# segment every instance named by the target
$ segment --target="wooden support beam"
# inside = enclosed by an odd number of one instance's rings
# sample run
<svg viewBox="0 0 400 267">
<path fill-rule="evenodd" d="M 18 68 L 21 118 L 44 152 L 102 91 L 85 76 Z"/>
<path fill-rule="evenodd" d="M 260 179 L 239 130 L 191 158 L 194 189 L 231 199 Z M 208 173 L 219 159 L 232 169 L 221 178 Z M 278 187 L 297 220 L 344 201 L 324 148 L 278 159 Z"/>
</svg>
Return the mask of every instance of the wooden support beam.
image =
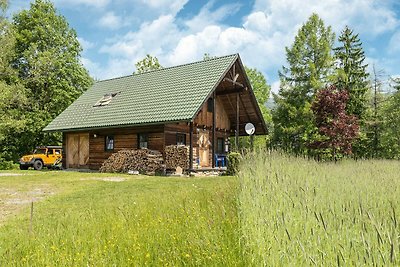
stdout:
<svg viewBox="0 0 400 267">
<path fill-rule="evenodd" d="M 217 92 L 217 96 L 228 95 L 232 94 L 241 93 L 246 89 L 244 88 L 236 88 L 234 89 L 230 89 Z"/>
<path fill-rule="evenodd" d="M 215 158 L 216 148 L 215 150 L 216 144 L 216 91 L 214 91 L 213 94 L 213 116 L 212 125 L 213 123 L 212 130 L 212 168 L 215 168 L 216 164 L 215 163 Z"/>
<path fill-rule="evenodd" d="M 238 92 L 236 95 L 236 126 L 235 139 L 235 143 L 236 149 L 238 152 L 239 148 L 239 97 L 240 97 Z"/>
<path fill-rule="evenodd" d="M 235 85 L 239 86 L 243 88 L 244 88 L 246 87 L 242 84 L 229 78 L 225 78 L 222 80 L 230 82 Z"/>
<path fill-rule="evenodd" d="M 190 122 L 190 126 L 189 143 L 190 141 L 189 148 L 189 171 L 190 173 L 193 169 L 193 122 Z"/>
<path fill-rule="evenodd" d="M 249 123 L 251 120 L 246 108 L 245 107 L 244 102 L 243 104 L 243 100 L 244 99 L 240 98 L 240 101 L 242 105 L 245 112 L 246 116 L 248 120 Z"/>
</svg>

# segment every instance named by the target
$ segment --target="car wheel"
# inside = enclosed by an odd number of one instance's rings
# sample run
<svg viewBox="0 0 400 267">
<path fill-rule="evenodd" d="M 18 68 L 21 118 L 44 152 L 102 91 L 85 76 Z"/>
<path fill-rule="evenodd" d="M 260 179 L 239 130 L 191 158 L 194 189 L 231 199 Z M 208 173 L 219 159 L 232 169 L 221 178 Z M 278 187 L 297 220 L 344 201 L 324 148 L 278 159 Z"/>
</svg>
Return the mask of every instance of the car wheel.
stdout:
<svg viewBox="0 0 400 267">
<path fill-rule="evenodd" d="M 33 165 L 34 169 L 37 170 L 41 170 L 43 167 L 43 162 L 39 160 L 36 160 Z"/>
<path fill-rule="evenodd" d="M 30 167 L 25 165 L 21 165 L 19 166 L 20 170 L 26 170 Z"/>
</svg>

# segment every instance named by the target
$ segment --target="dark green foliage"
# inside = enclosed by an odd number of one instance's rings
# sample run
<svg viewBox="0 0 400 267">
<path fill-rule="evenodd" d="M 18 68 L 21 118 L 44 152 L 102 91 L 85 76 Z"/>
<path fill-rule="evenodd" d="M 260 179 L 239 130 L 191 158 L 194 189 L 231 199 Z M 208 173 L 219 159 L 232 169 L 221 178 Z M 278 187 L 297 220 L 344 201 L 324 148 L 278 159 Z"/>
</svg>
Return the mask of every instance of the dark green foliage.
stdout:
<svg viewBox="0 0 400 267">
<path fill-rule="evenodd" d="M 279 94 L 273 96 L 277 105 L 273 113 L 274 131 L 273 142 L 276 147 L 298 154 L 301 153 L 307 154 L 307 145 L 312 137 L 312 133 L 315 132 L 315 126 L 313 122 L 313 115 L 311 109 L 311 104 L 317 91 L 325 86 L 331 78 L 333 62 L 331 52 L 334 39 L 334 34 L 330 27 L 325 27 L 324 22 L 314 13 L 303 26 L 299 30 L 292 46 L 286 48 L 286 58 L 289 66 L 284 68 L 279 72 L 281 84 Z"/>
<path fill-rule="evenodd" d="M 380 143 L 383 156 L 386 158 L 396 159 L 400 159 L 400 77 L 394 80 L 393 88 L 397 91 L 392 95 L 387 98 L 385 103 L 382 109 L 382 118 L 383 118 L 381 134 L 380 139 L 381 143 Z"/>
<path fill-rule="evenodd" d="M 254 68 L 250 68 L 245 66 L 245 70 L 247 75 L 249 79 L 262 114 L 264 119 L 267 124 L 271 124 L 272 120 L 271 114 L 269 109 L 265 106 L 270 96 L 271 87 L 267 82 L 264 76 L 261 72 Z"/>
<path fill-rule="evenodd" d="M 13 17 L 12 27 L 8 27 L 6 31 L 1 31 L 2 48 L 8 53 L 1 53 L 0 70 L 3 74 L 0 78 L 3 82 L 0 84 L 2 101 L 0 108 L 1 115 L 6 118 L 0 125 L 0 157 L 7 161 L 18 159 L 20 155 L 28 152 L 38 145 L 52 145 L 60 143 L 61 136 L 57 134 L 45 134 L 41 132 L 44 127 L 76 99 L 85 90 L 91 85 L 92 81 L 88 73 L 80 62 L 80 56 L 81 48 L 75 31 L 70 28 L 65 18 L 58 14 L 53 4 L 47 0 L 37 0 L 32 3 L 29 10 L 22 10 Z"/>
<path fill-rule="evenodd" d="M 335 84 L 337 88 L 343 88 L 349 92 L 349 99 L 346 108 L 347 113 L 354 115 L 361 119 L 365 118 L 365 113 L 367 106 L 367 93 L 369 88 L 368 77 L 369 75 L 366 70 L 368 64 L 364 64 L 365 57 L 361 42 L 357 34 L 354 34 L 352 30 L 347 26 L 342 32 L 338 39 L 341 44 L 339 47 L 334 48 L 335 59 L 337 60 L 336 72 L 337 71 Z"/>
<path fill-rule="evenodd" d="M 236 152 L 230 152 L 227 156 L 228 165 L 227 166 L 227 174 L 230 175 L 234 175 L 238 174 L 240 161 L 242 157 L 240 153 Z"/>
<path fill-rule="evenodd" d="M 0 170 L 13 170 L 18 169 L 18 165 L 15 162 L 11 161 L 6 161 L 2 158 L 0 158 Z"/>
<path fill-rule="evenodd" d="M 31 6 L 30 10 L 24 10 L 14 16 L 13 21 L 16 33 L 15 54 L 15 58 L 13 64 L 33 100 L 32 108 L 42 111 L 46 111 L 51 118 L 59 114 L 79 96 L 84 91 L 90 86 L 92 81 L 86 70 L 79 61 L 81 48 L 75 31 L 69 27 L 68 23 L 65 18 L 58 14 L 54 6 L 50 1 L 44 0 L 36 0 Z"/>
<path fill-rule="evenodd" d="M 384 119 L 383 108 L 384 104 L 387 100 L 387 96 L 383 92 L 383 80 L 384 74 L 383 70 L 377 70 L 373 64 L 371 77 L 369 94 L 367 102 L 367 108 L 365 112 L 364 118 L 361 122 L 361 132 L 360 137 L 354 145 L 356 157 L 369 158 L 386 158 L 385 154 L 381 145 L 381 134 L 383 130 L 383 125 Z"/>
</svg>

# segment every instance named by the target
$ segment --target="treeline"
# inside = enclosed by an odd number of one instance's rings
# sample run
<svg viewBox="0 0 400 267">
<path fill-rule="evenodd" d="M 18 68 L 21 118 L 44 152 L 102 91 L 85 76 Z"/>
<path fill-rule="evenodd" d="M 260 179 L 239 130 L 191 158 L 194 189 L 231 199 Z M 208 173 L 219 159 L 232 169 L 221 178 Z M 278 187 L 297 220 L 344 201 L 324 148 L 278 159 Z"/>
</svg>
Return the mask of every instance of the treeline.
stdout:
<svg viewBox="0 0 400 267">
<path fill-rule="evenodd" d="M 299 30 L 292 45 L 286 48 L 286 54 L 287 66 L 283 66 L 279 73 L 280 79 L 280 88 L 279 93 L 273 96 L 277 106 L 272 111 L 273 129 L 271 137 L 270 146 L 298 155 L 303 155 L 325 160 L 338 159 L 347 156 L 359 158 L 387 158 L 396 159 L 400 158 L 400 79 L 392 79 L 392 93 L 384 92 L 380 78 L 375 68 L 372 74 L 368 73 L 363 48 L 359 36 L 346 26 L 339 36 L 335 45 L 335 35 L 330 26 L 326 26 L 321 18 L 314 13 Z"/>
<path fill-rule="evenodd" d="M 80 54 L 82 49 L 78 41 L 76 32 L 71 28 L 65 18 L 58 14 L 53 4 L 47 0 L 37 0 L 32 3 L 29 10 L 23 10 L 16 14 L 10 19 L 6 18 L 7 0 L 0 0 L 1 13 L 0 22 L 0 118 L 0 168 L 7 168 L 23 154 L 28 152 L 38 145 L 60 144 L 61 138 L 60 134 L 46 134 L 41 131 L 50 121 L 68 106 L 84 91 L 92 84 L 92 80 L 80 61 Z"/>
</svg>

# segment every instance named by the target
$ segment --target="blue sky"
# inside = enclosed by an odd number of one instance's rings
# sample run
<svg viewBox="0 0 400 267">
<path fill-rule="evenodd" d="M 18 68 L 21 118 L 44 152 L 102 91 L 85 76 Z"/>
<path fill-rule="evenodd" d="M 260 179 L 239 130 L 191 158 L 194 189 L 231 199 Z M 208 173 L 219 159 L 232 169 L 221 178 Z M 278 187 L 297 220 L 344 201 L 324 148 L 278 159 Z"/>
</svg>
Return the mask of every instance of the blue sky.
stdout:
<svg viewBox="0 0 400 267">
<path fill-rule="evenodd" d="M 347 24 L 360 35 L 367 58 L 367 63 L 376 65 L 376 69 L 383 69 L 388 76 L 400 76 L 400 3 L 396 0 L 257 0 L 249 1 L 199 0 L 54 0 L 55 5 L 61 15 L 65 16 L 71 26 L 77 31 L 79 39 L 83 47 L 82 62 L 95 79 L 105 79 L 130 74 L 135 70 L 134 63 L 150 54 L 158 57 L 161 64 L 166 67 L 201 60 L 205 52 L 216 57 L 239 52 L 245 65 L 256 68 L 265 75 L 269 84 L 277 91 L 279 84 L 277 73 L 285 63 L 285 46 L 291 46 L 298 29 L 314 11 L 338 34 Z M 29 0 L 11 0 L 10 13 L 29 7 Z"/>
</svg>

